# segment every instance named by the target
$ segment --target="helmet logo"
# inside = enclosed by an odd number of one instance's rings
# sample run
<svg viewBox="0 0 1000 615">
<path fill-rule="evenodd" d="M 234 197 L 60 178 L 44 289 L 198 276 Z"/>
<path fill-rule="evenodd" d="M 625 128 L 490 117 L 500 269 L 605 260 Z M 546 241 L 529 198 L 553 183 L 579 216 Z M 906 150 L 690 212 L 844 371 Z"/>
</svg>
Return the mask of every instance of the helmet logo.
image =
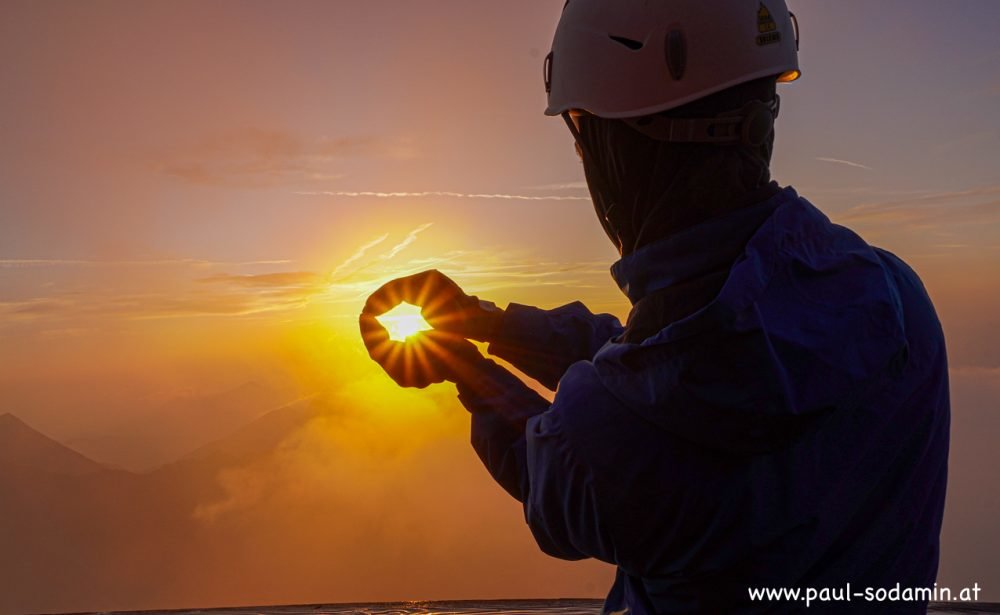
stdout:
<svg viewBox="0 0 1000 615">
<path fill-rule="evenodd" d="M 779 43 L 781 39 L 781 34 L 777 28 L 777 24 L 771 13 L 763 3 L 760 3 L 757 13 L 757 28 L 759 33 L 756 39 L 756 45 L 761 46 Z"/>
<path fill-rule="evenodd" d="M 668 32 L 665 48 L 667 66 L 671 75 L 674 80 L 681 80 L 685 72 L 687 56 L 686 43 L 682 30 L 673 29 Z"/>
</svg>

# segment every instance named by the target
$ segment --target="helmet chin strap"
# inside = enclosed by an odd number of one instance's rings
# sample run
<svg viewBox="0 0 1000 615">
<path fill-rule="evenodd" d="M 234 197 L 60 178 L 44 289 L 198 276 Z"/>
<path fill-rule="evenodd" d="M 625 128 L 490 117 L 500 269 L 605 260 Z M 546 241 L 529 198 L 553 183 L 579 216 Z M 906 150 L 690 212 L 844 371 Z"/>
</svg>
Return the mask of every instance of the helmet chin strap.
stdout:
<svg viewBox="0 0 1000 615">
<path fill-rule="evenodd" d="M 738 143 L 746 146 L 757 147 L 764 143 L 771 132 L 780 108 L 780 97 L 776 95 L 773 100 L 766 102 L 757 100 L 751 101 L 739 109 L 722 113 L 709 118 L 674 118 L 659 114 L 623 119 L 629 126 L 650 138 L 664 142 L 723 144 Z"/>
<path fill-rule="evenodd" d="M 588 182 L 596 183 L 596 190 L 603 198 L 601 204 L 595 203 L 595 208 L 599 208 L 597 212 L 599 216 L 601 224 L 609 238 L 616 246 L 620 254 L 624 254 L 624 247 L 618 227 L 611 221 L 610 214 L 615 207 L 613 203 L 607 206 L 607 209 L 603 209 L 604 205 L 603 200 L 611 195 L 601 173 L 596 164 L 591 166 Z M 579 132 L 568 111 L 561 114 L 570 131 L 583 158 L 590 158 Z"/>
</svg>

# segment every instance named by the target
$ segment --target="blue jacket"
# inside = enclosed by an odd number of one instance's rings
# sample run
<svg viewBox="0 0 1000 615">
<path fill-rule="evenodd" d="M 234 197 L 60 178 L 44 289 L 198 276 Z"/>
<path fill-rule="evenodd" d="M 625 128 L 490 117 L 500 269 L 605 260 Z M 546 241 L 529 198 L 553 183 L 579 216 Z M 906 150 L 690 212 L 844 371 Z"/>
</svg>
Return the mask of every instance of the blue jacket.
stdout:
<svg viewBox="0 0 1000 615">
<path fill-rule="evenodd" d="M 845 588 L 933 587 L 936 575 L 946 479 L 950 412 L 945 344 L 939 321 L 918 276 L 898 258 L 834 223 L 787 187 L 763 203 L 705 223 L 636 251 L 614 265 L 611 273 L 634 306 L 626 329 L 611 315 L 594 315 L 578 302 L 549 311 L 511 304 L 490 351 L 557 392 L 551 404 L 499 365 L 484 359 L 477 380 L 459 384 L 459 398 L 472 414 L 472 444 L 496 481 L 523 504 L 528 525 L 543 552 L 564 559 L 596 558 L 617 566 L 617 578 L 606 600 L 605 612 L 654 613 L 799 611 L 804 602 L 749 600 L 751 587 Z M 924 612 L 927 602 L 871 603 L 853 595 L 850 602 L 813 602 L 809 611 L 864 612 L 891 607 L 897 612 Z"/>
</svg>

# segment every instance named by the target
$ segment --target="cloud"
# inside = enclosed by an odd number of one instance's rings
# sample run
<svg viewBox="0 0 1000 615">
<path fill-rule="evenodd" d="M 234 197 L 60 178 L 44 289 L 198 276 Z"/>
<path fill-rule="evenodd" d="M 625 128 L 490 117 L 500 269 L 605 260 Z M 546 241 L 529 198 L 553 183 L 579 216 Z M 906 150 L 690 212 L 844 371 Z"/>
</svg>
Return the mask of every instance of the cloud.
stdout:
<svg viewBox="0 0 1000 615">
<path fill-rule="evenodd" d="M 199 279 L 201 283 L 225 284 L 247 288 L 285 288 L 289 287 L 310 288 L 326 285 L 329 276 L 322 275 L 312 272 L 298 272 L 284 272 L 263 274 L 243 275 L 219 274 Z"/>
<path fill-rule="evenodd" d="M 29 258 L 12 258 L 8 259 L 0 259 L 0 268 L 57 267 L 153 267 L 183 265 L 200 266 L 235 266 L 242 267 L 287 264 L 293 262 L 287 259 L 265 260 L 234 262 L 219 262 L 197 259 L 128 260 L 95 260 L 73 259 Z"/>
<path fill-rule="evenodd" d="M 219 274 L 201 278 L 197 282 L 224 288 L 223 295 L 209 294 L 195 297 L 190 307 L 198 309 L 205 304 L 213 305 L 221 299 L 226 298 L 235 311 L 229 312 L 235 315 L 250 315 L 264 312 L 294 309 L 305 307 L 314 298 L 329 291 L 332 274 L 306 271 L 290 271 L 261 274 L 241 275 Z M 173 311 L 162 313 L 150 317 L 184 316 L 188 306 L 182 303 L 173 305 Z"/>
<path fill-rule="evenodd" d="M 264 129 L 244 129 L 214 136 L 196 144 L 177 148 L 164 156 L 157 166 L 162 174 L 188 184 L 262 187 L 321 181 L 333 181 L 345 177 L 333 167 L 338 160 L 363 157 L 408 159 L 416 155 L 415 150 L 406 139 L 388 140 L 373 137 L 307 138 L 291 133 Z"/>
<path fill-rule="evenodd" d="M 839 186 L 837 187 L 827 187 L 823 188 L 815 187 L 810 189 L 810 194 L 838 195 L 847 196 L 870 197 L 877 197 L 914 198 L 928 195 L 933 193 L 933 191 L 921 189 L 877 188 L 870 186 Z"/>
<path fill-rule="evenodd" d="M 298 191 L 295 195 L 306 196 L 329 196 L 345 198 L 358 198 L 363 197 L 387 199 L 406 198 L 440 197 L 466 199 L 541 201 L 590 201 L 590 197 L 578 196 L 560 196 L 556 195 L 544 196 L 535 196 L 512 194 L 465 193 L 446 191 L 392 192 L 360 191 Z"/>
<path fill-rule="evenodd" d="M 834 158 L 822 157 L 817 157 L 816 160 L 824 162 L 842 165 L 865 170 L 873 170 L 873 168 L 869 166 L 862 164 L 846 160 Z"/>
<path fill-rule="evenodd" d="M 0 328 L 36 323 L 47 326 L 76 327 L 92 328 L 96 322 L 119 323 L 123 321 L 222 316 L 248 316 L 303 307 L 314 297 L 327 289 L 326 283 L 284 285 L 276 280 L 245 279 L 241 276 L 220 277 L 211 282 L 228 285 L 218 290 L 206 291 L 195 288 L 181 293 L 164 291 L 118 294 L 95 290 L 60 294 L 46 297 L 36 297 L 18 301 L 0 302 Z"/>
<path fill-rule="evenodd" d="M 339 274 L 350 266 L 364 257 L 368 250 L 375 247 L 383 242 L 388 238 L 389 234 L 387 233 L 361 246 L 348 258 L 334 269 L 330 276 L 335 276 Z"/>
<path fill-rule="evenodd" d="M 527 186 L 526 189 L 531 190 L 548 191 L 571 190 L 583 190 L 588 189 L 588 185 L 586 181 L 577 181 L 573 182 L 555 183 L 531 186 Z"/>
<path fill-rule="evenodd" d="M 244 268 L 270 269 L 295 262 L 287 259 L 222 262 L 196 259 L 130 260 L 34 259 L 0 259 L 0 276 L 14 276 L 19 269 L 46 268 L 71 268 L 72 273 L 44 284 L 13 286 L 0 304 L 0 329 L 41 326 L 61 328 L 76 327 L 80 324 L 92 329 L 98 322 L 109 323 L 148 319 L 214 316 L 242 316 L 299 307 L 328 288 L 329 276 L 321 273 L 298 271 L 283 271 L 245 275 L 239 272 Z M 233 268 L 232 273 L 210 273 L 221 267 Z M 144 268 L 155 268 L 148 274 Z"/>
<path fill-rule="evenodd" d="M 233 270 L 217 269 L 227 265 L 198 259 L 178 259 L 162 263 L 178 263 L 187 267 L 170 276 L 150 275 L 129 282 L 128 286 L 98 270 L 91 276 L 74 273 L 72 285 L 57 284 L 24 288 L 29 294 L 0 300 L 0 328 L 33 331 L 76 328 L 95 330 L 132 321 L 216 317 L 256 317 L 269 313 L 280 313 L 285 320 L 307 320 L 321 313 L 327 318 L 353 314 L 365 297 L 386 281 L 433 268 L 444 270 L 471 293 L 495 293 L 492 298 L 516 300 L 516 295 L 529 291 L 532 297 L 557 297 L 560 291 L 576 289 L 582 299 L 596 300 L 614 290 L 608 281 L 607 262 L 571 262 L 543 259 L 530 250 L 500 251 L 488 248 L 442 252 L 408 259 L 403 256 L 433 223 L 426 223 L 415 227 L 392 243 L 386 233 L 362 243 L 351 255 L 330 270 L 309 270 L 274 267 L 292 261 L 281 260 L 232 263 Z M 126 261 L 63 261 L 56 259 L 7 259 L 12 262 L 28 261 L 31 266 L 119 266 Z M 266 269 L 241 271 L 236 266 L 264 264 Z M 161 261 L 127 261 L 134 265 L 160 266 Z"/>
<path fill-rule="evenodd" d="M 321 300 L 333 304 L 349 304 L 359 302 L 387 280 L 431 269 L 439 269 L 454 279 L 470 294 L 499 293 L 488 298 L 496 300 L 506 299 L 515 290 L 530 290 L 533 296 L 537 296 L 540 289 L 551 288 L 553 296 L 567 289 L 588 290 L 591 301 L 600 295 L 606 296 L 613 288 L 609 281 L 608 263 L 595 261 L 575 262 L 560 262 L 540 259 L 531 251 L 511 251 L 499 252 L 487 249 L 475 250 L 455 250 L 430 257 L 410 259 L 402 263 L 391 263 L 379 257 L 350 274 L 334 280 L 331 285 L 331 292 Z"/>
<path fill-rule="evenodd" d="M 67 298 L 51 297 L 39 297 L 20 301 L 14 301 L 0 302 L 0 314 L 13 320 L 29 320 L 57 315 L 64 313 L 68 313 L 75 303 Z"/>
<path fill-rule="evenodd" d="M 905 229 L 911 230 L 933 228 L 939 231 L 949 226 L 992 223 L 1000 221 L 1000 200 L 993 197 L 1000 193 L 1000 186 L 987 186 L 973 189 L 933 193 L 907 198 L 865 203 L 855 206 L 836 216 L 838 222 L 870 225 L 889 224 L 900 230 Z"/>
<path fill-rule="evenodd" d="M 15 326 L 32 323 L 63 327 L 100 320 L 108 321 L 139 320 L 215 316 L 247 316 L 270 312 L 302 309 L 319 296 L 330 293 L 335 276 L 342 278 L 352 265 L 363 265 L 346 276 L 366 280 L 365 289 L 372 290 L 372 275 L 393 277 L 400 267 L 388 263 L 411 246 L 433 223 L 426 223 L 414 228 L 384 252 L 370 257 L 368 264 L 362 264 L 372 250 L 386 241 L 390 235 L 384 234 L 361 245 L 353 254 L 331 271 L 307 271 L 299 270 L 244 273 L 223 271 L 189 278 L 190 287 L 178 290 L 171 281 L 126 291 L 119 286 L 104 288 L 94 285 L 70 292 L 60 287 L 46 289 L 39 295 L 0 302 L 0 326 Z M 191 259 L 156 261 L 73 261 L 54 259 L 7 259 L 5 266 L 88 266 L 181 264 L 195 271 L 223 264 Z M 264 263 L 270 265 L 292 261 L 255 261 L 236 265 Z M 369 275 L 358 277 L 359 273 L 375 268 Z M 148 280 L 162 279 L 154 276 Z"/>
<path fill-rule="evenodd" d="M 419 234 L 430 227 L 433 223 L 426 223 L 410 231 L 402 241 L 395 245 L 386 253 L 381 256 L 381 260 L 388 260 L 393 258 L 414 242 Z"/>
<path fill-rule="evenodd" d="M 0 268 L 50 267 L 106 267 L 139 266 L 190 265 L 208 264 L 208 262 L 195 259 L 132 260 L 96 260 L 72 259 L 25 258 L 13 258 L 9 259 L 0 259 Z"/>
</svg>

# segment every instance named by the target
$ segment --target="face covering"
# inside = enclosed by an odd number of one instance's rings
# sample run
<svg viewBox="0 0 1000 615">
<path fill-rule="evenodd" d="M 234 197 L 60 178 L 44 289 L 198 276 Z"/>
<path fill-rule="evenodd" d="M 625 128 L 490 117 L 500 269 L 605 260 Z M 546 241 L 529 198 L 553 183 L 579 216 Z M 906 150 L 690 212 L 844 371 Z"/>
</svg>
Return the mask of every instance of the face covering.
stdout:
<svg viewBox="0 0 1000 615">
<path fill-rule="evenodd" d="M 579 141 L 585 173 L 596 212 L 604 230 L 623 256 L 657 240 L 709 219 L 761 200 L 753 197 L 770 184 L 769 164 L 773 145 L 773 131 L 759 148 L 739 144 L 673 143 L 651 139 L 622 121 L 584 115 L 579 118 Z M 742 85 L 668 112 L 671 117 L 711 117 L 722 112 L 740 108 L 749 100 L 773 100 L 775 85 L 773 79 L 764 79 Z"/>
</svg>

